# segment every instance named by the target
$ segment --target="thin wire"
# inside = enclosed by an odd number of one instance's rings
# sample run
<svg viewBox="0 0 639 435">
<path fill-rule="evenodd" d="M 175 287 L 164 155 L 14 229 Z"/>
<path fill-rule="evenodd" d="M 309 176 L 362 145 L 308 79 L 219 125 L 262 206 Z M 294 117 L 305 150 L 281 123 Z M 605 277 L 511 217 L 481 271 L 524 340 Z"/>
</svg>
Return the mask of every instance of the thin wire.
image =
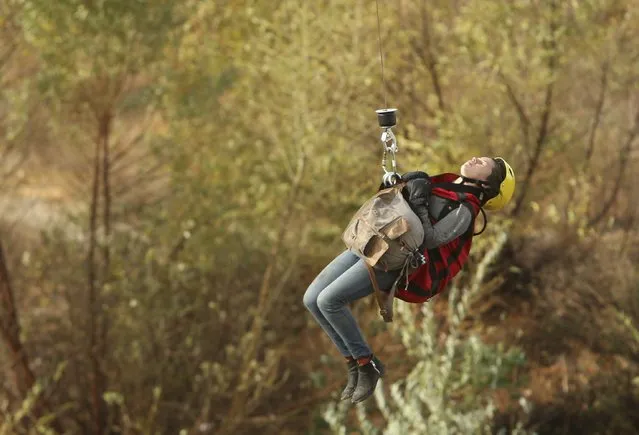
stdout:
<svg viewBox="0 0 639 435">
<path fill-rule="evenodd" d="M 384 98 L 384 108 L 388 107 L 387 106 L 387 90 L 384 72 L 384 67 L 383 54 L 382 43 L 381 30 L 379 8 L 379 2 L 380 1 L 376 0 L 377 23 L 378 31 L 378 42 L 380 58 L 381 67 L 382 87 L 382 91 Z"/>
</svg>

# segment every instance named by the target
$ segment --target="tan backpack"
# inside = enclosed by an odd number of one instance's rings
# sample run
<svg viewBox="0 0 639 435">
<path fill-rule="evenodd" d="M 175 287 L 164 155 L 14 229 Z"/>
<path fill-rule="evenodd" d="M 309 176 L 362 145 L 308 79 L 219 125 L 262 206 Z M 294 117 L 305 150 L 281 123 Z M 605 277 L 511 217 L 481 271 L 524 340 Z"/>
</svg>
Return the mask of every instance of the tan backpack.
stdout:
<svg viewBox="0 0 639 435">
<path fill-rule="evenodd" d="M 381 292 L 374 274 L 373 268 L 385 271 L 401 270 L 400 277 L 416 267 L 415 255 L 422 255 L 416 251 L 423 242 L 424 233 L 422 223 L 403 196 L 402 190 L 406 183 L 400 183 L 389 188 L 381 190 L 363 204 L 350 221 L 342 235 L 342 239 L 348 248 L 365 262 L 368 268 L 380 308 L 380 312 L 385 321 L 392 322 L 392 304 L 394 295 L 399 277 L 388 293 Z"/>
</svg>

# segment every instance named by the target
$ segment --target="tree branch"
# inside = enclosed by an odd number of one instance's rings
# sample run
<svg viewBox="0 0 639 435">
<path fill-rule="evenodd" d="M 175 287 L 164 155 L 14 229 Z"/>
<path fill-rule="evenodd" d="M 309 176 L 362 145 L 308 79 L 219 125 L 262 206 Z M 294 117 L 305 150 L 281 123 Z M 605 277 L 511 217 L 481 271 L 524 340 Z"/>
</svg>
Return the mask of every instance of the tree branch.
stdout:
<svg viewBox="0 0 639 435">
<path fill-rule="evenodd" d="M 0 241 L 0 311 L 2 315 L 0 319 L 0 337 L 9 351 L 10 365 L 15 388 L 19 400 L 25 401 L 35 385 L 36 379 L 30 365 L 28 357 L 20 336 L 21 330 L 13 290 L 2 243 Z M 33 418 L 37 420 L 48 413 L 49 406 L 45 398 L 38 396 L 33 406 L 32 411 Z M 59 433 L 64 432 L 58 419 L 54 417 L 50 426 Z"/>
<path fill-rule="evenodd" d="M 426 0 L 422 0 L 420 7 L 422 25 L 422 29 L 421 47 L 417 47 L 415 42 L 412 43 L 413 47 L 419 58 L 428 71 L 431 79 L 438 102 L 438 106 L 441 111 L 445 111 L 446 109 L 441 82 L 437 68 L 437 59 L 433 49 L 432 37 L 430 32 L 429 17 L 426 4 Z"/>
<path fill-rule="evenodd" d="M 624 178 L 633 144 L 639 134 L 639 108 L 636 112 L 634 119 L 634 123 L 628 134 L 627 138 L 619 153 L 619 166 L 613 186 L 609 196 L 604 202 L 599 212 L 588 221 L 588 226 L 592 227 L 598 224 L 607 215 L 617 199 Z"/>
<path fill-rule="evenodd" d="M 90 362 L 90 374 L 92 417 L 92 422 L 94 433 L 99 434 L 103 432 L 106 420 L 105 411 L 105 406 L 102 396 L 104 389 L 103 375 L 100 364 L 99 351 L 100 345 L 99 340 L 100 334 L 99 329 L 100 321 L 99 317 L 101 300 L 99 293 L 98 270 L 96 254 L 98 247 L 98 218 L 100 194 L 102 148 L 99 135 L 95 142 L 95 149 L 92 188 L 89 216 L 89 242 L 87 258 L 88 310 L 89 320 L 88 329 L 89 339 L 88 358 Z"/>
<path fill-rule="evenodd" d="M 599 126 L 604 105 L 607 86 L 607 79 L 609 66 L 607 61 L 602 64 L 602 72 L 600 82 L 600 87 L 592 123 L 585 156 L 584 171 L 588 169 L 592 155 L 593 155 L 595 147 L 595 138 Z"/>
<path fill-rule="evenodd" d="M 502 82 L 506 88 L 508 98 L 515 107 L 519 120 L 523 144 L 527 152 L 531 148 L 530 139 L 530 128 L 531 122 L 523 106 L 517 97 L 513 88 L 503 73 L 499 70 L 498 74 Z"/>
<path fill-rule="evenodd" d="M 534 153 L 529 161 L 527 170 L 521 188 L 521 193 L 516 201 L 515 206 L 512 212 L 512 216 L 515 217 L 520 213 L 528 192 L 534 174 L 538 166 L 542 152 L 547 142 L 547 138 L 549 129 L 549 123 L 552 111 L 553 94 L 555 81 L 553 77 L 556 69 L 557 57 L 556 24 L 554 20 L 554 13 L 557 8 L 556 2 L 551 3 L 552 12 L 551 19 L 549 26 L 550 34 L 549 40 L 543 44 L 549 53 L 547 67 L 551 77 L 546 87 L 543 112 L 541 118 L 540 125 L 535 145 Z"/>
</svg>

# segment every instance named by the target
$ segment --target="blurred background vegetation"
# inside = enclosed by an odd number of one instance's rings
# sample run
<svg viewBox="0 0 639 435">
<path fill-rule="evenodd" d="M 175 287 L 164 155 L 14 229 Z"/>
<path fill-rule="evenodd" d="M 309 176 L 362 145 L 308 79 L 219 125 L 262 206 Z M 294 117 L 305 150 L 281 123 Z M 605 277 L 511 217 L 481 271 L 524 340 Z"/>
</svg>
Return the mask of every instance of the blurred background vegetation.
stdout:
<svg viewBox="0 0 639 435">
<path fill-rule="evenodd" d="M 516 199 L 506 212 L 490 215 L 488 231 L 477 238 L 471 262 L 449 291 L 420 307 L 398 302 L 398 321 L 388 326 L 381 321 L 371 298 L 352 306 L 372 345 L 389 369 L 374 398 L 355 407 L 336 402 L 345 380 L 344 362 L 304 309 L 301 296 L 315 275 L 343 248 L 339 235 L 353 212 L 379 185 L 381 148 L 375 110 L 385 106 L 378 51 L 376 5 L 374 0 L 268 1 L 243 0 L 0 0 L 0 434 L 62 433 L 83 434 L 558 433 L 636 434 L 639 423 L 639 242 L 637 196 L 633 177 L 639 165 L 639 4 L 633 0 L 403 0 L 379 2 L 389 106 L 398 108 L 399 170 L 456 171 L 462 161 L 474 155 L 503 155 L 518 172 Z"/>
</svg>

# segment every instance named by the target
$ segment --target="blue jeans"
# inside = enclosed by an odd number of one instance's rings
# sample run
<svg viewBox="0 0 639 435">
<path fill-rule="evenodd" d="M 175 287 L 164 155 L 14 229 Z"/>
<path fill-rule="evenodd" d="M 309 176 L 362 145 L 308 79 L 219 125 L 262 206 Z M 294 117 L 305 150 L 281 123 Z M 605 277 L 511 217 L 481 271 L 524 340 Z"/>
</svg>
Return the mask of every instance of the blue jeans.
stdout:
<svg viewBox="0 0 639 435">
<path fill-rule="evenodd" d="M 367 268 L 363 261 L 350 251 L 346 250 L 329 263 L 313 281 L 305 292 L 303 300 L 304 304 L 336 346 L 343 356 L 358 358 L 369 356 L 373 353 L 366 342 L 347 304 L 372 294 L 374 291 Z M 399 274 L 399 271 L 387 272 L 375 270 L 380 289 L 389 289 Z"/>
</svg>

